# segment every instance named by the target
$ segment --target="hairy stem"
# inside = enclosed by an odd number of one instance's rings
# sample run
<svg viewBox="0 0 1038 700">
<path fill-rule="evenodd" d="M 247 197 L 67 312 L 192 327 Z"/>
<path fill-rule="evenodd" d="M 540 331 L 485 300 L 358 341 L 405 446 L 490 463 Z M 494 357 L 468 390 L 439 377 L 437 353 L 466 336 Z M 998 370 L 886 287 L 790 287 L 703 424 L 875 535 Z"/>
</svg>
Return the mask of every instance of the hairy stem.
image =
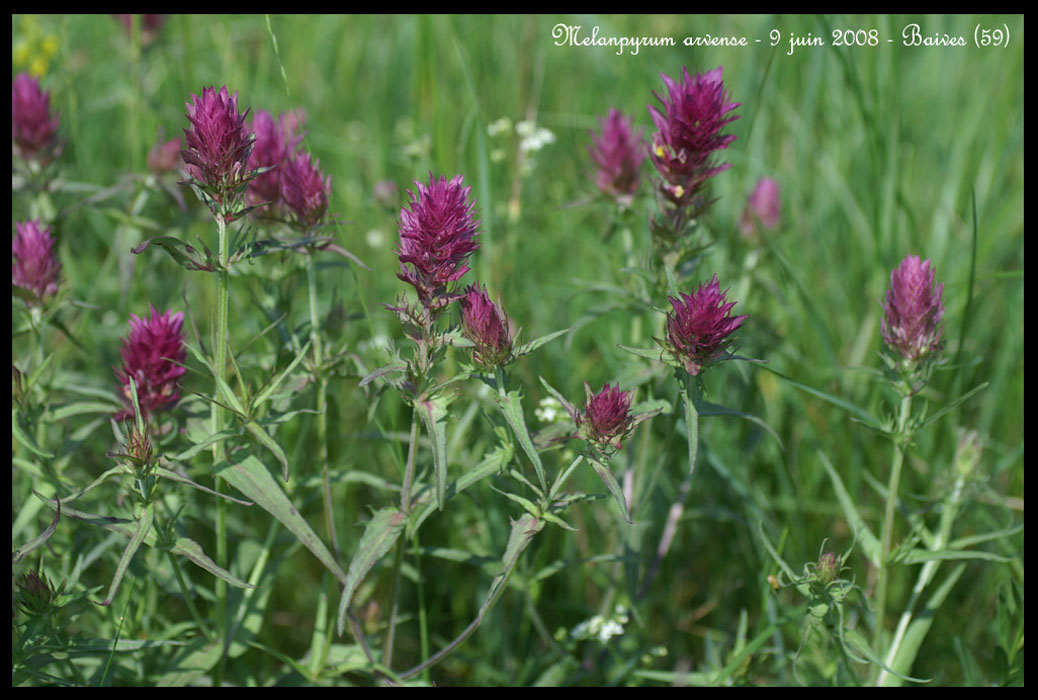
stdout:
<svg viewBox="0 0 1038 700">
<path fill-rule="evenodd" d="M 226 373 L 229 273 L 227 268 L 229 256 L 228 249 L 229 245 L 225 221 L 222 214 L 216 214 L 216 220 L 218 228 L 219 261 L 214 358 L 214 372 L 217 379 L 225 379 Z M 221 568 L 228 570 L 227 530 L 226 525 L 226 499 L 217 498 L 216 559 Z M 227 636 L 227 583 L 217 577 L 215 588 L 217 603 L 217 625 L 224 653 L 228 645 Z M 211 407 L 211 429 L 214 434 L 222 429 L 224 420 L 222 407 L 214 401 Z M 214 465 L 216 469 L 225 459 L 225 442 L 219 441 L 213 445 Z M 226 655 L 222 652 L 220 662 L 214 671 L 213 683 L 220 686 Z M 216 478 L 215 489 L 218 494 L 224 494 L 223 480 Z M 219 386 L 214 384 L 214 399 L 219 399 Z"/>
<path fill-rule="evenodd" d="M 317 291 L 314 258 L 315 249 L 310 248 L 307 257 L 307 267 L 314 371 L 317 381 L 317 422 L 319 459 L 321 467 L 324 516 L 325 524 L 331 545 L 333 555 L 338 559 L 339 553 L 332 501 L 329 469 L 327 435 L 327 380 L 322 371 L 323 358 L 317 300 Z"/>
</svg>

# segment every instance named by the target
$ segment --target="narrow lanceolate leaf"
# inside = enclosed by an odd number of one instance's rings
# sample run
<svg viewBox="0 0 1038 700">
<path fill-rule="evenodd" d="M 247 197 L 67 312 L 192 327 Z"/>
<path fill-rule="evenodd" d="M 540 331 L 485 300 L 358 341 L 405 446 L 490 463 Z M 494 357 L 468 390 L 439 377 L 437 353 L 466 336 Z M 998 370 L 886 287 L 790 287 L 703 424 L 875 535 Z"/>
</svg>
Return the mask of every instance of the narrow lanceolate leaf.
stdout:
<svg viewBox="0 0 1038 700">
<path fill-rule="evenodd" d="M 169 458 L 175 461 L 185 461 L 190 459 L 210 447 L 214 444 L 230 438 L 236 437 L 241 433 L 236 429 L 229 429 L 216 432 L 210 435 L 186 450 Z"/>
<path fill-rule="evenodd" d="M 341 582 L 346 582 L 346 576 L 331 553 L 298 511 L 261 461 L 245 449 L 228 456 L 228 461 L 219 465 L 217 475 L 232 485 L 249 499 L 272 515 L 300 540 L 329 570 Z"/>
<path fill-rule="evenodd" d="M 265 387 L 261 391 L 255 398 L 252 403 L 254 409 L 259 407 L 270 398 L 284 381 L 306 356 L 312 341 L 308 340 L 294 359 L 286 368 Z"/>
<path fill-rule="evenodd" d="M 521 403 L 521 394 L 517 391 L 508 392 L 507 397 L 496 396 L 497 400 L 506 421 L 518 440 L 520 446 L 533 464 L 542 492 L 547 490 L 544 468 L 527 429 Z"/>
<path fill-rule="evenodd" d="M 286 483 L 289 479 L 289 466 L 286 454 L 278 442 L 271 437 L 266 430 L 253 421 L 244 424 L 244 429 L 248 432 L 277 458 L 282 466 L 283 478 Z"/>
<path fill-rule="evenodd" d="M 878 540 L 865 523 L 840 478 L 824 453 L 818 452 L 833 484 L 834 489 L 843 509 L 847 519 L 855 530 L 857 536 L 862 542 L 865 553 L 873 564 L 878 566 L 881 556 L 881 547 Z"/>
<path fill-rule="evenodd" d="M 640 357 L 651 360 L 658 361 L 663 361 L 663 357 L 664 353 L 662 349 L 658 347 L 654 348 L 639 348 L 618 344 L 619 348 Z"/>
<path fill-rule="evenodd" d="M 214 271 L 213 261 L 207 256 L 191 246 L 172 236 L 158 236 L 146 240 L 130 251 L 135 254 L 140 254 L 151 245 L 156 245 L 162 248 L 179 264 L 187 270 L 208 271 Z"/>
<path fill-rule="evenodd" d="M 136 530 L 124 551 L 116 570 L 105 600 L 97 603 L 102 606 L 110 605 L 118 591 L 122 579 L 133 557 L 151 530 L 154 520 L 154 505 L 150 504 L 145 508 L 141 517 L 137 522 Z"/>
<path fill-rule="evenodd" d="M 623 491 L 607 464 L 604 464 L 595 458 L 588 456 L 587 458 L 614 498 L 622 513 L 625 519 L 629 523 L 633 523 L 630 516 Z"/>
<path fill-rule="evenodd" d="M 535 536 L 544 526 L 544 520 L 527 513 L 511 523 L 512 527 L 508 543 L 502 559 L 503 569 L 493 580 L 479 612 L 478 619 L 482 620 L 502 592 L 520 556 Z"/>
<path fill-rule="evenodd" d="M 406 371 L 408 367 L 407 362 L 400 359 L 398 359 L 390 363 L 373 371 L 367 375 L 360 381 L 359 386 L 362 387 L 382 376 Z"/>
<path fill-rule="evenodd" d="M 699 409 L 699 414 L 705 417 L 723 415 L 738 417 L 753 422 L 769 433 L 778 443 L 781 449 L 783 444 L 781 439 L 775 430 L 762 419 L 756 416 L 733 409 L 721 405 L 703 401 Z"/>
<path fill-rule="evenodd" d="M 901 644 L 893 659 L 888 656 L 887 663 L 898 674 L 906 674 L 911 670 L 920 648 L 933 622 L 945 599 L 965 570 L 967 564 L 959 564 L 926 603 L 924 608 L 910 624 Z M 878 685 L 900 685 L 902 676 L 898 675 L 880 676 Z"/>
<path fill-rule="evenodd" d="M 350 563 L 338 612 L 337 629 L 340 637 L 344 631 L 348 609 L 356 589 L 379 559 L 391 550 L 406 524 L 407 516 L 396 508 L 383 508 L 376 512 L 369 522 L 361 539 L 357 552 Z"/>
<path fill-rule="evenodd" d="M 250 588 L 248 584 L 217 566 L 202 550 L 201 546 L 195 541 L 185 538 L 179 538 L 168 550 L 176 555 L 184 556 L 194 563 L 235 586 L 243 588 Z M 66 515 L 98 526 L 110 531 L 132 538 L 138 531 L 137 520 L 92 514 L 62 506 L 62 513 Z M 160 543 L 154 529 L 150 529 L 144 536 L 143 543 L 151 547 L 158 547 Z M 39 497 L 52 507 L 57 507 L 57 501 L 47 499 L 34 492 Z"/>
<path fill-rule="evenodd" d="M 256 587 L 235 576 L 219 566 L 209 557 L 204 552 L 200 544 L 188 538 L 178 538 L 170 550 L 173 554 L 183 556 L 199 567 L 204 569 L 212 574 L 236 587 L 246 589 L 252 589 Z"/>
<path fill-rule="evenodd" d="M 437 507 L 442 511 L 446 496 L 447 467 L 445 422 L 447 414 L 447 401 L 443 398 L 427 399 L 415 402 L 414 408 L 418 413 L 429 435 L 433 451 L 434 475 Z"/>
<path fill-rule="evenodd" d="M 867 411 L 849 402 L 811 386 L 804 384 L 765 365 L 760 365 L 761 368 L 777 376 L 797 388 L 819 398 L 852 414 L 863 423 L 876 431 L 884 433 L 888 432 L 877 419 Z"/>
<path fill-rule="evenodd" d="M 512 459 L 514 452 L 510 446 L 500 445 L 486 456 L 472 469 L 466 470 L 464 474 L 455 481 L 448 484 L 446 491 L 446 499 L 448 500 L 478 482 L 501 471 Z M 421 524 L 436 509 L 436 503 L 426 498 L 419 498 L 413 509 L 419 513 L 412 519 L 408 534 L 415 532 Z"/>
<path fill-rule="evenodd" d="M 518 357 L 529 354 L 538 348 L 557 337 L 569 332 L 573 328 L 566 328 L 541 336 L 526 343 L 521 346 L 514 351 L 514 355 Z"/>
<path fill-rule="evenodd" d="M 155 474 L 160 477 L 183 484 L 212 495 L 246 506 L 252 506 L 253 502 L 238 499 L 228 495 L 219 493 L 195 482 L 186 476 L 177 472 L 161 467 L 155 467 Z"/>
<path fill-rule="evenodd" d="M 974 550 L 962 550 L 948 549 L 935 551 L 919 549 L 913 549 L 903 558 L 898 561 L 903 564 L 908 565 L 923 563 L 930 561 L 963 560 L 976 559 L 1003 563 L 1011 561 L 1011 558 L 1000 556 L 990 552 Z"/>
<path fill-rule="evenodd" d="M 57 501 L 56 513 L 52 522 L 41 534 L 13 552 L 12 559 L 12 563 L 16 563 L 24 557 L 45 543 L 54 532 L 59 521 L 61 513 L 61 507 L 60 500 Z"/>
<path fill-rule="evenodd" d="M 31 452 L 46 459 L 50 459 L 54 457 L 52 453 L 47 452 L 36 445 L 35 441 L 27 434 L 22 429 L 18 420 L 18 414 L 16 409 L 12 410 L 12 435 L 24 446 Z"/>
</svg>

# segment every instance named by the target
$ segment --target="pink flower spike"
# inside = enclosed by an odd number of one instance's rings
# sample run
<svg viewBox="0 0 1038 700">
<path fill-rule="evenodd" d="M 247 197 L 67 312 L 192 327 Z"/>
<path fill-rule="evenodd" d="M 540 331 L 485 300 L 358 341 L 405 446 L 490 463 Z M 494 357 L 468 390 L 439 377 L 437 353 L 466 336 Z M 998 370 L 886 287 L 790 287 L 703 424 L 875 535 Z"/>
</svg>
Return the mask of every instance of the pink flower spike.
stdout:
<svg viewBox="0 0 1038 700">
<path fill-rule="evenodd" d="M 714 152 L 726 148 L 737 137 L 721 133 L 724 127 L 739 117 L 728 114 L 740 105 L 729 101 L 729 94 L 725 92 L 722 76 L 722 66 L 692 78 L 685 67 L 680 82 L 675 81 L 665 74 L 661 74 L 668 91 L 666 99 L 653 92 L 663 107 L 663 111 L 652 105 L 647 106 L 657 131 L 652 138 L 650 154 L 653 163 L 663 179 L 659 186 L 660 193 L 675 206 L 682 208 L 692 205 L 698 206 L 696 196 L 709 178 L 727 169 L 729 164 L 715 165 L 712 159 Z"/>
<path fill-rule="evenodd" d="M 264 110 L 257 110 L 249 128 L 256 137 L 248 165 L 249 170 L 273 168 L 257 175 L 250 183 L 247 194 L 250 204 L 275 206 L 279 203 L 281 189 L 280 170 L 292 154 L 300 138 L 290 136 L 285 126 L 285 118 L 283 114 L 276 123 L 272 116 Z"/>
<path fill-rule="evenodd" d="M 944 345 L 941 341 L 944 308 L 942 299 L 943 283 L 935 285 L 935 273 L 930 260 L 922 261 L 916 256 L 908 255 L 891 274 L 891 280 L 884 304 L 884 317 L 881 322 L 881 334 L 887 345 L 905 360 L 912 363 L 940 351 Z"/>
<path fill-rule="evenodd" d="M 467 259 L 479 246 L 477 229 L 479 224 L 473 213 L 474 204 L 467 200 L 471 188 L 463 186 L 463 177 L 458 175 L 448 181 L 445 177 L 435 180 L 431 172 L 428 186 L 416 181 L 417 196 L 408 190 L 410 208 L 401 209 L 399 229 L 400 238 L 397 251 L 400 266 L 397 277 L 414 286 L 423 305 L 430 309 L 441 309 L 458 296 L 449 292 L 448 286 L 463 276 L 469 270 Z"/>
<path fill-rule="evenodd" d="M 280 165 L 280 198 L 283 205 L 292 215 L 298 227 L 308 231 L 320 223 L 327 209 L 331 187 L 331 178 L 323 178 L 318 160 L 312 160 L 309 153 L 298 153 Z"/>
<path fill-rule="evenodd" d="M 175 171 L 178 165 L 182 144 L 181 139 L 177 138 L 161 143 L 156 143 L 149 151 L 147 157 L 147 164 L 150 171 L 157 175 Z"/>
<path fill-rule="evenodd" d="M 32 292 L 40 301 L 57 293 L 60 279 L 61 265 L 53 250 L 55 241 L 47 227 L 43 226 L 39 220 L 16 223 L 16 235 L 12 244 L 12 249 L 14 260 L 12 267 L 12 284 Z"/>
<path fill-rule="evenodd" d="M 478 284 L 469 286 L 460 299 L 463 335 L 474 344 L 473 359 L 477 364 L 486 369 L 492 369 L 507 363 L 511 356 L 513 340 L 510 334 L 507 318 L 502 310 L 490 298 L 485 288 Z"/>
<path fill-rule="evenodd" d="M 116 416 L 117 421 L 133 416 L 130 379 L 134 379 L 142 416 L 146 418 L 154 412 L 171 408 L 180 398 L 179 378 L 187 371 L 182 365 L 185 361 L 187 352 L 183 342 L 182 328 L 183 312 L 171 313 L 167 311 L 161 314 L 151 305 L 151 318 L 141 318 L 131 314 L 129 322 L 131 330 L 129 336 L 124 339 L 120 352 L 123 360 L 122 366 L 114 371 L 122 387 L 128 408 Z"/>
<path fill-rule="evenodd" d="M 710 284 L 700 285 L 692 295 L 680 294 L 679 298 L 669 297 L 673 310 L 666 318 L 666 339 L 665 346 L 690 375 L 698 375 L 706 366 L 722 357 L 731 342 L 728 336 L 744 323 L 746 315 L 731 317 L 730 312 L 737 302 L 726 302 L 726 292 L 720 291 L 718 278 L 715 274 Z"/>
<path fill-rule="evenodd" d="M 191 94 L 192 102 L 187 104 L 187 117 L 192 127 L 184 130 L 186 146 L 181 152 L 188 174 L 220 205 L 224 204 L 249 177 L 248 164 L 254 140 L 252 134 L 245 125 L 246 114 L 238 113 L 237 94 L 230 95 L 225 85 L 218 91 L 212 87 L 203 88 L 201 97 Z"/>
<path fill-rule="evenodd" d="M 639 183 L 639 169 L 647 154 L 641 131 L 635 132 L 631 120 L 616 109 L 612 107 L 607 116 L 600 120 L 601 133 L 590 132 L 592 142 L 588 149 L 590 157 L 598 167 L 595 177 L 595 183 L 603 193 L 620 201 L 629 201 L 637 190 Z"/>
<path fill-rule="evenodd" d="M 26 73 L 22 73 L 15 77 L 12 86 L 12 139 L 15 152 L 23 158 L 47 162 L 53 154 L 56 143 L 59 120 L 56 115 L 52 117 L 50 111 L 50 94 L 42 90 L 37 79 Z"/>
<path fill-rule="evenodd" d="M 633 421 L 630 415 L 631 393 L 622 391 L 617 383 L 616 387 L 606 384 L 598 394 L 592 395 L 590 387 L 586 382 L 587 403 L 581 420 L 588 440 L 601 446 L 622 449 L 621 441 L 627 436 L 633 426 Z"/>
</svg>

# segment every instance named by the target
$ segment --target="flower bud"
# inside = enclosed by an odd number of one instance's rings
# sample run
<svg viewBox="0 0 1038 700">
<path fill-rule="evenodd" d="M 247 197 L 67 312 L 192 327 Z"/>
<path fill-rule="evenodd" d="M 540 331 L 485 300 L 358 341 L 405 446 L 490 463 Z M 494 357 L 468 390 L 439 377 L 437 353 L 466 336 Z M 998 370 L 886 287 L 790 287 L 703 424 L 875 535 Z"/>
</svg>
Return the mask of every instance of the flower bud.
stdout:
<svg viewBox="0 0 1038 700">
<path fill-rule="evenodd" d="M 718 279 L 716 274 L 709 284 L 699 286 L 692 295 L 680 294 L 680 298 L 668 297 L 674 310 L 667 316 L 665 347 L 676 361 L 691 375 L 697 375 L 709 364 L 721 358 L 731 342 L 729 335 L 741 326 L 747 317 L 746 315 L 731 317 L 730 312 L 737 302 L 726 302 L 726 292 L 720 291 Z"/>
<path fill-rule="evenodd" d="M 182 335 L 183 312 L 171 313 L 167 311 L 160 314 L 152 304 L 150 318 L 140 318 L 132 314 L 129 321 L 131 332 L 123 342 L 120 352 L 123 360 L 122 366 L 115 370 L 116 377 L 122 385 L 128 408 L 116 416 L 117 421 L 133 417 L 132 398 L 129 379 L 134 379 L 140 410 L 145 420 L 153 412 L 171 408 L 180 398 L 179 378 L 187 372 L 183 365 L 187 354 Z M 142 451 L 146 446 L 142 443 L 137 446 Z"/>
<path fill-rule="evenodd" d="M 639 185 L 639 169 L 647 154 L 645 144 L 642 139 L 641 131 L 635 132 L 630 119 L 612 107 L 607 116 L 600 120 L 601 134 L 591 133 L 592 143 L 588 149 L 591 158 L 598 167 L 595 177 L 595 183 L 603 193 L 620 201 L 629 202 Z"/>
<path fill-rule="evenodd" d="M 25 72 L 15 77 L 12 87 L 12 136 L 14 151 L 23 158 L 47 162 L 53 155 L 59 123 L 58 117 L 50 115 L 49 93 L 41 89 L 38 80 Z"/>
<path fill-rule="evenodd" d="M 881 334 L 888 347 L 909 365 L 931 357 L 942 349 L 941 326 L 944 310 L 942 299 L 943 283 L 934 286 L 934 270 L 929 259 L 922 263 L 919 257 L 908 255 L 891 274 L 891 282 L 884 302 L 884 317 L 881 323 Z"/>
<path fill-rule="evenodd" d="M 633 426 L 633 421 L 630 415 L 631 394 L 620 389 L 619 384 L 611 386 L 607 383 L 598 394 L 592 394 L 590 386 L 585 382 L 585 389 L 587 397 L 586 406 L 580 421 L 580 426 L 588 441 L 602 447 L 622 449 L 621 441 L 627 436 Z"/>
<path fill-rule="evenodd" d="M 12 267 L 12 284 L 32 292 L 40 301 L 57 293 L 61 270 L 61 266 L 53 250 L 55 241 L 47 227 L 43 226 L 39 220 L 16 223 L 16 235 L 12 244 L 12 249 L 14 260 Z"/>
<path fill-rule="evenodd" d="M 491 370 L 508 362 L 511 356 L 513 339 L 510 334 L 507 318 L 502 310 L 490 298 L 485 288 L 478 285 L 470 285 L 460 299 L 462 314 L 462 331 L 464 336 L 474 344 L 472 353 L 474 362 L 485 369 Z"/>
</svg>

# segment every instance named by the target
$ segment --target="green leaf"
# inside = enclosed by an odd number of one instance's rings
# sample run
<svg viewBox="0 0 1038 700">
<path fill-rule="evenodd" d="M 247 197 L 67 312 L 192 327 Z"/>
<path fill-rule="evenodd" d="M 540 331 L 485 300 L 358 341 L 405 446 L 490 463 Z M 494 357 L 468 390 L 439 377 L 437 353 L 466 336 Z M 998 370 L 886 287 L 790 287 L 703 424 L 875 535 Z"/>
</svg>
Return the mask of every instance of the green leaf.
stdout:
<svg viewBox="0 0 1038 700">
<path fill-rule="evenodd" d="M 255 505 L 251 502 L 238 499 L 228 495 L 219 493 L 195 482 L 186 476 L 174 471 L 161 467 L 155 467 L 155 474 L 159 477 L 187 485 L 191 487 L 209 494 L 246 506 Z"/>
<path fill-rule="evenodd" d="M 663 355 L 664 355 L 664 350 L 658 347 L 654 348 L 639 348 L 618 344 L 619 348 L 630 353 L 643 358 L 655 361 L 665 362 Z"/>
<path fill-rule="evenodd" d="M 175 261 L 187 270 L 214 271 L 212 255 L 207 251 L 205 255 L 191 246 L 172 236 L 158 236 L 147 239 L 130 251 L 138 255 L 151 245 L 157 245 L 167 252 Z"/>
<path fill-rule="evenodd" d="M 511 447 L 504 445 L 499 445 L 496 449 L 486 455 L 480 463 L 468 470 L 455 481 L 447 485 L 444 499 L 449 500 L 466 489 L 484 479 L 500 472 L 512 459 L 514 452 Z M 421 524 L 433 511 L 438 505 L 433 501 L 423 503 L 419 500 L 415 505 L 415 511 L 421 509 L 408 526 L 408 535 L 416 532 Z"/>
<path fill-rule="evenodd" d="M 137 527 L 125 549 L 116 570 L 107 595 L 103 601 L 97 603 L 102 606 L 110 605 L 118 591 L 122 579 L 133 557 L 147 535 L 151 530 L 154 520 L 154 504 L 147 504 L 141 517 L 137 522 Z"/>
<path fill-rule="evenodd" d="M 346 576 L 331 553 L 294 506 L 261 461 L 247 450 L 240 450 L 228 456 L 227 461 L 217 465 L 217 475 L 226 481 L 255 503 L 272 515 L 300 540 L 329 570 L 341 582 L 346 582 Z"/>
<path fill-rule="evenodd" d="M 924 563 L 928 561 L 963 560 L 981 560 L 999 562 L 1008 562 L 1012 559 L 984 551 L 949 549 L 935 551 L 920 549 L 913 549 L 898 561 L 903 564 L 910 565 Z"/>
<path fill-rule="evenodd" d="M 699 407 L 699 416 L 717 416 L 721 415 L 738 417 L 752 422 L 763 428 L 767 432 L 778 442 L 780 449 L 783 449 L 783 444 L 781 439 L 775 430 L 770 425 L 760 418 L 751 414 L 741 412 L 718 404 L 702 401 Z"/>
<path fill-rule="evenodd" d="M 507 397 L 495 396 L 498 404 L 506 421 L 515 435 L 521 447 L 528 457 L 533 465 L 543 492 L 547 490 L 544 469 L 536 449 L 528 432 L 525 421 L 521 403 L 521 394 L 517 391 L 508 392 Z"/>
<path fill-rule="evenodd" d="M 214 444 L 240 435 L 240 431 L 236 429 L 226 429 L 209 435 L 188 449 L 169 458 L 174 461 L 187 461 Z"/>
<path fill-rule="evenodd" d="M 310 347 L 312 341 L 308 340 L 294 359 L 285 369 L 281 374 L 280 374 L 264 388 L 260 392 L 255 398 L 252 403 L 253 411 L 267 401 L 274 393 L 281 384 L 301 362 L 305 358 L 306 354 Z"/>
<path fill-rule="evenodd" d="M 46 459 L 52 459 L 54 455 L 41 449 L 30 436 L 23 431 L 19 422 L 17 409 L 12 409 L 12 435 L 24 446 L 31 452 Z"/>
<path fill-rule="evenodd" d="M 858 538 L 862 541 L 864 553 L 874 565 L 879 566 L 881 555 L 881 547 L 878 540 L 868 527 L 863 519 L 837 473 L 824 453 L 819 451 L 819 455 L 829 475 L 838 499 L 842 506 L 847 519 L 854 529 Z"/>
<path fill-rule="evenodd" d="M 875 653 L 868 642 L 857 629 L 851 628 L 846 628 L 842 630 L 844 642 L 851 648 L 845 650 L 849 655 L 853 656 L 852 650 L 868 661 L 878 666 L 888 673 L 893 674 L 902 679 L 917 683 L 930 683 L 933 679 L 923 679 L 911 677 L 903 674 L 898 673 L 884 664 L 883 662 Z"/>
<path fill-rule="evenodd" d="M 921 430 L 934 422 L 967 400 L 975 394 L 983 390 L 989 386 L 989 382 L 984 382 L 956 399 L 949 404 L 945 406 L 922 423 L 917 430 Z"/>
<path fill-rule="evenodd" d="M 203 636 L 190 641 L 171 661 L 168 667 L 155 683 L 159 687 L 180 687 L 184 686 L 210 671 L 220 660 L 223 654 L 223 645 L 218 641 L 210 641 Z"/>
<path fill-rule="evenodd" d="M 170 550 L 173 554 L 185 557 L 193 563 L 209 572 L 215 576 L 239 588 L 250 589 L 255 587 L 218 566 L 213 560 L 204 553 L 200 544 L 188 538 L 178 538 Z"/>
<path fill-rule="evenodd" d="M 433 453 L 435 490 L 437 506 L 442 511 L 446 498 L 447 465 L 445 424 L 448 413 L 447 406 L 450 400 L 442 396 L 416 401 L 414 409 L 418 414 L 429 435 Z"/>
<path fill-rule="evenodd" d="M 278 460 L 282 466 L 283 478 L 285 482 L 289 482 L 289 466 L 287 458 L 283 449 L 277 441 L 266 432 L 263 428 L 253 421 L 249 421 L 243 425 L 244 429 L 259 441 L 261 445 L 271 452 Z"/>
<path fill-rule="evenodd" d="M 532 540 L 535 535 L 543 529 L 545 521 L 530 514 L 524 514 L 512 523 L 512 527 L 510 535 L 502 561 L 504 568 L 493 580 L 479 612 L 477 619 L 482 620 L 502 592 L 520 556 Z"/>
<path fill-rule="evenodd" d="M 399 373 L 406 371 L 408 367 L 407 361 L 398 359 L 390 363 L 373 371 L 364 377 L 357 386 L 362 387 L 373 381 L 377 378 L 390 374 Z"/>
<path fill-rule="evenodd" d="M 572 330 L 572 328 L 566 328 L 539 337 L 524 344 L 514 351 L 515 357 L 520 357 L 531 353 L 538 348 L 549 342 L 555 338 L 560 336 Z"/>
<path fill-rule="evenodd" d="M 854 415 L 865 424 L 875 430 L 884 433 L 888 433 L 887 429 L 867 411 L 851 403 L 808 385 L 802 383 L 767 366 L 762 364 L 760 368 L 771 373 L 803 391 L 823 400 Z"/>
<path fill-rule="evenodd" d="M 929 599 L 924 608 L 908 627 L 896 657 L 890 660 L 893 676 L 888 676 L 880 679 L 883 685 L 899 685 L 902 678 L 909 680 L 915 680 L 902 675 L 910 670 L 938 611 L 949 593 L 966 568 L 966 564 L 959 564 Z"/>
<path fill-rule="evenodd" d="M 102 402 L 81 401 L 69 404 L 59 407 L 47 412 L 43 418 L 48 422 L 58 422 L 75 415 L 88 414 L 111 414 L 119 412 L 124 407 Z"/>
<path fill-rule="evenodd" d="M 396 508 L 383 508 L 376 512 L 367 525 L 359 544 L 357 552 L 351 561 L 344 583 L 344 588 L 338 612 L 337 627 L 338 635 L 342 635 L 345 629 L 347 612 L 356 589 L 379 559 L 391 550 L 406 524 L 407 516 Z"/>
<path fill-rule="evenodd" d="M 60 500 L 57 501 L 56 513 L 50 525 L 41 534 L 13 552 L 12 559 L 12 563 L 16 563 L 24 557 L 45 543 L 54 532 L 59 521 L 61 513 L 61 507 Z"/>
<path fill-rule="evenodd" d="M 628 508 L 623 491 L 609 467 L 588 454 L 587 459 L 592 465 L 595 471 L 605 484 L 610 492 L 613 496 L 625 519 L 628 523 L 633 524 Z"/>
</svg>

